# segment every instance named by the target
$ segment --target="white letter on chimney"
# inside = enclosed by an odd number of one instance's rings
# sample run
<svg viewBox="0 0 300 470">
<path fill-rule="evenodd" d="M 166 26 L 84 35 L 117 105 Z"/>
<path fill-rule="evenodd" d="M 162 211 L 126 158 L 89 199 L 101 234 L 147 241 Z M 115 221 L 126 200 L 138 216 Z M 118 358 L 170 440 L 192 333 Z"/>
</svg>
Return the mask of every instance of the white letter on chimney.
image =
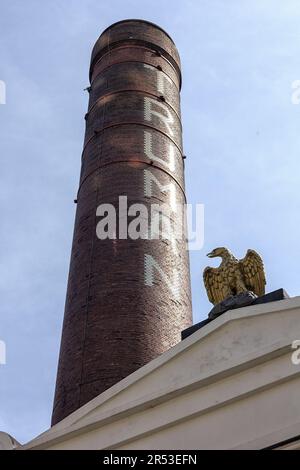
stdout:
<svg viewBox="0 0 300 470">
<path fill-rule="evenodd" d="M 155 183 L 159 188 L 161 192 L 166 193 L 166 191 L 170 191 L 170 205 L 173 211 L 176 212 L 176 188 L 174 183 L 172 182 L 166 185 L 162 185 L 158 180 L 152 173 L 152 172 L 148 170 L 144 170 L 144 193 L 145 197 L 152 197 L 152 183 Z"/>
<path fill-rule="evenodd" d="M 144 281 L 146 286 L 152 287 L 154 284 L 154 270 L 156 270 L 167 285 L 173 296 L 175 300 L 179 300 L 180 298 L 179 285 L 180 287 L 178 273 L 176 269 L 173 270 L 173 283 L 169 278 L 164 272 L 159 265 L 151 255 L 145 254 L 144 257 Z"/>
<path fill-rule="evenodd" d="M 144 131 L 144 150 L 146 155 L 150 160 L 159 162 L 160 163 L 167 167 L 170 171 L 174 171 L 175 169 L 175 161 L 174 148 L 170 141 L 168 154 L 169 156 L 169 162 L 167 162 L 161 158 L 155 155 L 152 150 L 152 135 L 149 131 Z"/>
<path fill-rule="evenodd" d="M 172 115 L 166 105 L 153 99 L 148 97 L 144 97 L 144 119 L 151 122 L 153 116 L 155 116 L 162 121 L 165 126 L 169 132 L 172 137 L 174 134 L 171 124 L 173 124 L 174 120 Z M 155 107 L 160 109 L 160 111 L 155 110 Z"/>
</svg>

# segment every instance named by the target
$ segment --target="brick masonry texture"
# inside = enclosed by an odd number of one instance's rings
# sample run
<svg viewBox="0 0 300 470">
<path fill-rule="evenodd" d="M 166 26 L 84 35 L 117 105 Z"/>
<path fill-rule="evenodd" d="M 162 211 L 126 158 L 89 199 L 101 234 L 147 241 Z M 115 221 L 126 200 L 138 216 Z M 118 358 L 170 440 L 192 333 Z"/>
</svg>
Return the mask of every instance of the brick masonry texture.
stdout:
<svg viewBox="0 0 300 470">
<path fill-rule="evenodd" d="M 118 223 L 116 229 L 116 239 L 97 239 L 96 226 L 100 219 L 96 214 L 98 205 L 110 203 L 118 208 L 119 196 L 127 196 L 128 205 L 142 203 L 150 209 L 151 204 L 163 203 L 170 206 L 170 193 L 153 182 L 151 195 L 145 193 L 145 175 L 150 174 L 164 187 L 174 185 L 177 203 L 185 204 L 183 151 L 179 93 L 181 84 L 180 59 L 176 48 L 170 37 L 156 25 L 138 20 L 127 20 L 113 25 L 103 32 L 93 48 L 90 72 L 91 85 L 88 108 L 81 170 L 64 318 L 52 420 L 55 424 L 114 384 L 166 351 L 180 341 L 181 331 L 192 324 L 189 266 L 189 258 L 185 240 L 176 240 L 175 244 L 169 240 L 125 239 L 118 238 Z M 174 279 L 174 272 L 179 275 L 178 295 L 170 287 L 164 276 L 170 280 Z M 151 119 L 145 117 L 145 99 L 151 99 Z M 149 282 L 149 262 L 154 260 L 161 271 L 154 269 Z M 160 112 L 170 120 L 170 124 L 160 117 Z M 167 165 L 172 154 L 174 159 L 174 165 Z M 149 142 L 151 150 L 156 159 L 149 154 Z M 145 138 L 149 140 L 146 153 Z M 178 216 L 171 212 L 171 220 Z"/>
</svg>

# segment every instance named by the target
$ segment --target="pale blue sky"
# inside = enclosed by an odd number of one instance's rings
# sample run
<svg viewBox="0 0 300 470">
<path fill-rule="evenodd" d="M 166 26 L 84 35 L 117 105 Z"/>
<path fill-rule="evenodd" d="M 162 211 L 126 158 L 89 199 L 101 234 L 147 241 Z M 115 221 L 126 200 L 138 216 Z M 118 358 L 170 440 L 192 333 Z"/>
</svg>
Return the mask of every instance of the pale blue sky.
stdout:
<svg viewBox="0 0 300 470">
<path fill-rule="evenodd" d="M 23 443 L 48 428 L 50 420 L 63 313 L 75 208 L 73 202 L 77 189 L 84 129 L 84 117 L 87 107 L 87 95 L 83 90 L 88 84 L 88 71 L 91 48 L 102 30 L 112 23 L 125 18 L 141 18 L 157 23 L 172 36 L 180 52 L 183 72 L 182 111 L 186 160 L 186 186 L 189 203 L 205 203 L 205 245 L 202 251 L 191 253 L 194 322 L 204 319 L 210 308 L 202 283 L 202 271 L 207 264 L 216 265 L 217 260 L 208 260 L 204 255 L 216 246 L 226 245 L 239 257 L 243 257 L 247 248 L 255 248 L 265 259 L 269 292 L 283 286 L 292 295 L 299 295 L 298 278 L 300 247 L 298 240 L 300 203 L 299 179 L 300 107 L 291 103 L 292 82 L 300 78 L 300 4 L 298 0 L 112 0 L 0 0 L 0 78 L 7 84 L 7 105 L 0 105 L 1 196 L 0 337 L 7 343 L 7 364 L 0 367 L 0 429 L 10 433 Z"/>
</svg>

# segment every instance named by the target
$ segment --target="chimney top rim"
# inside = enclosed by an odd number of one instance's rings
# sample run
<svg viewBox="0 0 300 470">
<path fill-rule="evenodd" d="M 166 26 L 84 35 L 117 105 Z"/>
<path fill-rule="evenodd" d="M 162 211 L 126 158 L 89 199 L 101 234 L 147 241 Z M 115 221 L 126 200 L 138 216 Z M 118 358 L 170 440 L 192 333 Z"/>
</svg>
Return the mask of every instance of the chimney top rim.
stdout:
<svg viewBox="0 0 300 470">
<path fill-rule="evenodd" d="M 145 23 L 154 27 L 160 30 L 171 40 L 175 47 L 176 47 L 175 43 L 171 36 L 161 27 L 155 23 L 151 22 L 147 20 L 131 18 L 129 18 L 127 19 L 121 20 L 114 23 L 113 23 L 103 30 L 99 37 L 100 37 L 110 29 L 115 26 L 123 23 L 130 22 L 136 22 Z"/>
</svg>

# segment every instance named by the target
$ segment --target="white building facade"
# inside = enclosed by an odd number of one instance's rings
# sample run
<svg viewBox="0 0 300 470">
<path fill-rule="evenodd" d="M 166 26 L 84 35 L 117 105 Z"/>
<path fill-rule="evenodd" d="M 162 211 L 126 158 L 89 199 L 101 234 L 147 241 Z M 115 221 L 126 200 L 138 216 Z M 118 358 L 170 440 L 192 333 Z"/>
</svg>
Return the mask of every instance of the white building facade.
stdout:
<svg viewBox="0 0 300 470">
<path fill-rule="evenodd" d="M 109 449 L 128 450 L 145 449 L 149 450 L 170 449 L 263 449 L 267 448 L 300 449 L 300 351 L 297 340 L 300 346 L 300 296 L 279 301 L 229 311 L 207 324 L 164 354 L 124 379 L 27 444 L 20 445 L 6 434 L 0 435 L 0 447 L 20 449 Z"/>
</svg>

